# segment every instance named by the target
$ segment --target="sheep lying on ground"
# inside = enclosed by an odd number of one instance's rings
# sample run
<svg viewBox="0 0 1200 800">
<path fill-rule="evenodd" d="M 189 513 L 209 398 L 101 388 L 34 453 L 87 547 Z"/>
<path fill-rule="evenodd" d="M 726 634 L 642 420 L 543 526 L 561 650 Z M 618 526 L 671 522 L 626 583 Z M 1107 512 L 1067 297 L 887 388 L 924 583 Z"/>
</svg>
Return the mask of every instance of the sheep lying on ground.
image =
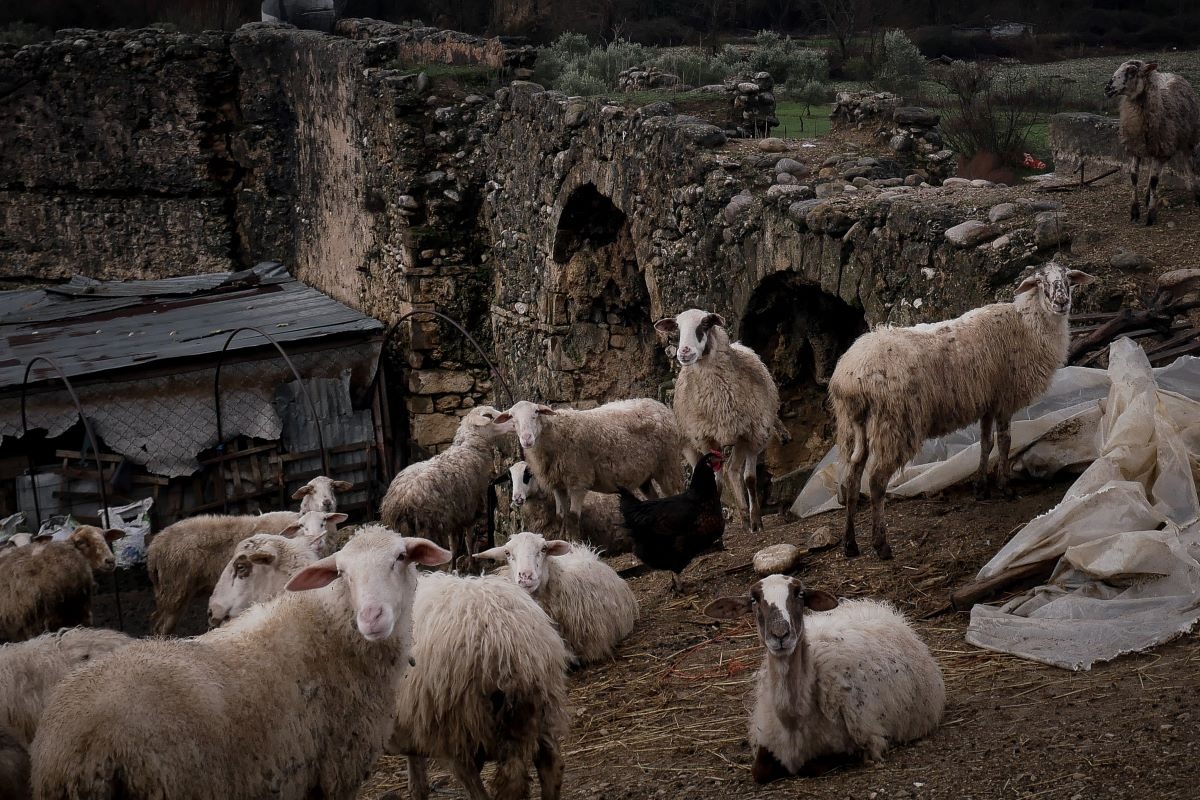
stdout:
<svg viewBox="0 0 1200 800">
<path fill-rule="evenodd" d="M 295 512 L 284 511 L 255 515 L 203 515 L 182 520 L 165 528 L 154 537 L 147 548 L 147 570 L 155 592 L 154 632 L 158 635 L 167 635 L 173 632 L 191 597 L 211 592 L 239 542 L 257 533 L 277 534 L 301 520 L 301 515 Z M 317 518 L 324 519 L 329 534 L 335 532 L 337 523 L 345 519 L 345 515 L 320 512 L 304 512 L 313 516 L 307 517 L 306 530 Z"/>
<path fill-rule="evenodd" d="M 0 787 L 4 786 L 7 762 L 13 773 L 8 779 L 17 781 L 16 775 L 24 773 L 23 781 L 16 785 L 22 789 L 11 794 L 15 797 L 28 796 L 28 748 L 33 740 L 45 704 L 51 691 L 71 670 L 133 642 L 126 634 L 104 629 L 69 628 L 42 635 L 28 641 L 0 646 Z M 0 797 L 10 796 L 0 790 Z M 26 765 L 18 769 L 17 764 Z"/>
<path fill-rule="evenodd" d="M 477 516 L 484 507 L 487 490 L 493 475 L 496 440 L 513 429 L 510 423 L 500 421 L 500 412 L 489 406 L 479 406 L 472 409 L 463 419 L 449 448 L 427 460 L 410 465 L 394 477 L 381 504 L 380 515 L 384 523 L 400 531 L 427 535 L 450 549 L 457 555 L 469 555 L 471 551 L 472 531 Z"/>
<path fill-rule="evenodd" d="M 256 534 L 239 543 L 217 582 L 208 605 L 209 627 L 216 627 L 240 615 L 253 604 L 271 599 L 282 593 L 291 577 L 320 558 L 321 542 L 307 537 L 288 538 L 282 535 Z"/>
<path fill-rule="evenodd" d="M 648 496 L 671 495 L 680 490 L 683 481 L 679 460 L 680 441 L 674 415 L 665 405 L 649 399 L 635 399 L 608 403 L 587 411 L 568 409 L 554 410 L 548 406 L 525 401 L 516 403 L 497 419 L 514 422 L 525 457 L 534 475 L 555 497 L 557 511 L 564 521 L 563 533 L 570 537 L 579 537 L 584 503 L 588 490 L 614 494 L 620 487 L 639 487 Z"/>
<path fill-rule="evenodd" d="M 557 624 L 577 663 L 586 664 L 613 658 L 615 646 L 632 631 L 638 614 L 637 601 L 627 584 L 587 546 L 561 541 L 548 541 L 541 535 L 529 531 L 512 535 L 506 544 L 477 554 L 477 558 L 506 562 L 511 580 L 534 597 Z"/>
<path fill-rule="evenodd" d="M 335 480 L 323 475 L 312 478 L 292 494 L 292 499 L 301 501 L 300 513 L 311 511 L 332 512 L 337 512 L 337 493 L 347 492 L 353 489 L 353 484 L 347 481 Z"/>
<path fill-rule="evenodd" d="M 631 551 L 632 543 L 620 512 L 618 495 L 588 492 L 584 500 L 580 523 L 580 537 L 610 556 Z M 518 461 L 510 467 L 512 488 L 511 503 L 519 510 L 523 529 L 546 534 L 558 532 L 562 525 L 553 495 L 537 480 L 526 461 Z"/>
<path fill-rule="evenodd" d="M 890 477 L 916 454 L 927 438 L 945 435 L 978 420 L 981 426 L 981 457 L 975 486 L 981 495 L 989 491 L 988 465 L 995 426 L 998 449 L 997 487 L 1006 493 L 1009 477 L 1010 420 L 1013 414 L 1045 392 L 1056 370 L 1063 365 L 1069 343 L 1068 324 L 1073 286 L 1093 282 L 1094 277 L 1050 262 L 1025 279 L 1017 288 L 1014 302 L 984 306 L 950 321 L 899 328 L 881 327 L 860 337 L 839 360 L 828 390 L 837 425 L 837 444 L 844 467 L 842 492 L 847 511 L 844 546 L 847 557 L 859 554 L 854 531 L 854 516 L 865 465 L 870 462 L 869 484 L 872 509 L 873 546 L 881 559 L 891 558 L 883 517 L 885 491 Z"/>
<path fill-rule="evenodd" d="M 284 595 L 253 608 L 228 625 L 193 639 L 144 639 L 70 675 L 54 693 L 43 716 L 31 750 L 33 793 L 44 800 L 109 797 L 253 800 L 268 797 L 291 800 L 318 797 L 342 800 L 353 799 L 396 724 L 393 688 L 409 666 L 412 604 L 417 582 L 416 564 L 443 564 L 451 554 L 426 539 L 403 538 L 380 525 L 363 527 L 341 552 L 306 567 L 292 578 Z"/>
<path fill-rule="evenodd" d="M 413 658 L 415 665 L 400 683 L 397 701 L 398 718 L 388 751 L 409 755 L 410 791 L 413 800 L 423 800 L 429 795 L 423 759 L 430 756 L 443 760 L 475 800 L 488 798 L 480 779 L 478 758 L 500 761 L 492 792 L 496 800 L 525 797 L 528 782 L 527 765 L 532 757 L 539 771 L 542 798 L 557 799 L 562 777 L 559 743 L 567 727 L 565 674 L 568 654 L 552 620 L 525 591 L 501 577 L 469 578 L 435 573 L 420 576 L 414 601 Z M 247 557 L 247 576 L 239 579 L 227 568 L 213 596 L 214 605 L 222 595 L 222 609 L 209 615 L 217 625 L 239 616 L 255 603 L 264 602 L 281 593 L 291 576 L 308 564 L 313 556 L 295 540 L 259 534 L 241 543 L 231 568 Z"/>
<path fill-rule="evenodd" d="M 1147 210 L 1146 225 L 1152 225 L 1157 220 L 1158 186 L 1162 169 L 1176 153 L 1183 153 L 1189 173 L 1189 182 L 1196 201 L 1200 204 L 1200 183 L 1197 179 L 1200 171 L 1200 99 L 1187 80 L 1177 74 L 1157 72 L 1157 63 L 1129 60 L 1120 65 L 1103 89 L 1108 97 L 1121 96 L 1119 138 L 1130 158 L 1130 175 L 1132 187 L 1131 220 L 1136 221 L 1140 215 L 1138 188 L 1141 159 L 1150 159 L 1150 174 L 1146 198 Z"/>
<path fill-rule="evenodd" d="M 818 756 L 861 753 L 870 761 L 879 762 L 890 743 L 906 742 L 928 735 L 939 725 L 946 696 L 941 671 L 928 649 L 901 614 L 888 604 L 870 600 L 850 600 L 841 604 L 825 591 L 805 590 L 798 579 L 775 574 L 756 583 L 746 596 L 714 600 L 705 610 L 706 615 L 725 620 L 753 612 L 766 653 L 758 680 L 748 739 L 756 754 L 752 774 L 758 784 L 798 772 L 805 763 Z"/>
<path fill-rule="evenodd" d="M 78 625 L 90 626 L 92 622 L 91 604 L 94 585 L 93 571 L 112 571 L 116 562 L 108 543 L 126 535 L 119 529 L 104 530 L 93 526 L 80 526 L 73 531 L 66 541 L 49 541 L 13 550 L 0 560 L 0 643 L 23 641 L 50 630 Z"/>
<path fill-rule="evenodd" d="M 682 367 L 675 382 L 674 409 L 680 430 L 687 444 L 684 454 L 693 468 L 704 453 L 733 447 L 724 472 L 747 528 L 752 531 L 763 528 L 756 470 L 759 457 L 778 428 L 779 396 L 774 379 L 757 354 L 740 343 L 731 343 L 724 329 L 725 321 L 720 315 L 695 308 L 655 323 L 655 329 L 667 333 L 678 332 L 680 342 L 675 357 Z"/>
</svg>

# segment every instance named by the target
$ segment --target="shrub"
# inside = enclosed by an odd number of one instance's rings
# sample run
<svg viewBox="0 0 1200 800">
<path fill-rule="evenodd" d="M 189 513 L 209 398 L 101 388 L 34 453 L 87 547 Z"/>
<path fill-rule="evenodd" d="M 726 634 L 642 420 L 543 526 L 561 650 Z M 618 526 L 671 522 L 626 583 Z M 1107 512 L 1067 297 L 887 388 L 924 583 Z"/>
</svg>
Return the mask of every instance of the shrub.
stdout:
<svg viewBox="0 0 1200 800">
<path fill-rule="evenodd" d="M 695 41 L 697 32 L 676 17 L 659 17 L 645 20 L 632 20 L 625 23 L 623 27 L 628 38 L 632 41 L 646 45 L 666 46 L 683 44 L 689 41 Z"/>
<path fill-rule="evenodd" d="M 742 61 L 747 65 L 750 71 L 768 71 L 777 83 L 791 82 L 801 83 L 811 80 L 828 80 L 829 68 L 825 54 L 821 51 L 803 47 L 799 42 L 770 31 L 761 31 L 756 35 L 753 48 Z"/>
<path fill-rule="evenodd" d="M 710 59 L 701 52 L 689 49 L 663 52 L 652 59 L 649 64 L 669 73 L 679 76 L 684 83 L 696 86 L 722 82 L 730 73 L 728 67 L 718 59 Z"/>
<path fill-rule="evenodd" d="M 28 44 L 53 38 L 53 31 L 48 28 L 41 27 L 37 25 L 20 21 L 16 21 L 0 27 L 0 44 L 9 44 L 17 46 L 24 46 Z"/>
<path fill-rule="evenodd" d="M 814 80 L 809 80 L 797 89 L 793 89 L 790 83 L 786 89 L 789 96 L 805 105 L 806 109 L 806 115 L 811 115 L 812 106 L 820 106 L 830 103 L 833 97 L 833 89 L 829 84 Z"/>
<path fill-rule="evenodd" d="M 884 35 L 883 56 L 879 71 L 878 81 L 883 88 L 904 96 L 912 96 L 916 94 L 921 80 L 925 77 L 926 65 L 925 58 L 913 42 L 900 30 L 891 30 Z"/>
<path fill-rule="evenodd" d="M 555 88 L 571 96 L 586 96 L 602 94 L 610 88 L 605 82 L 589 73 L 579 71 L 575 66 L 570 66 L 559 75 L 555 84 Z"/>
</svg>

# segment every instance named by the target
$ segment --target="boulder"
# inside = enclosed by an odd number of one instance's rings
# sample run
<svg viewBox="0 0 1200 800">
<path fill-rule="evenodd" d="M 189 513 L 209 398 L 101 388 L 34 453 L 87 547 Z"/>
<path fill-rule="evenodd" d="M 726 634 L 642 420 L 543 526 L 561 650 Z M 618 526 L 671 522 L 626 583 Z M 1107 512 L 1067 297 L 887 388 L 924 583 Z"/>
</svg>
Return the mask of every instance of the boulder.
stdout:
<svg viewBox="0 0 1200 800">
<path fill-rule="evenodd" d="M 992 225 L 978 220 L 969 220 L 947 230 L 944 235 L 947 240 L 962 247 L 972 247 L 994 238 L 999 233 Z"/>
<path fill-rule="evenodd" d="M 754 554 L 753 563 L 756 573 L 762 576 L 791 572 L 798 567 L 803 554 L 801 549 L 791 544 L 776 544 L 762 549 Z"/>
<path fill-rule="evenodd" d="M 896 109 L 893 114 L 893 120 L 897 125 L 930 128 L 937 126 L 940 121 L 940 115 L 922 107 L 912 106 L 904 106 Z"/>
</svg>

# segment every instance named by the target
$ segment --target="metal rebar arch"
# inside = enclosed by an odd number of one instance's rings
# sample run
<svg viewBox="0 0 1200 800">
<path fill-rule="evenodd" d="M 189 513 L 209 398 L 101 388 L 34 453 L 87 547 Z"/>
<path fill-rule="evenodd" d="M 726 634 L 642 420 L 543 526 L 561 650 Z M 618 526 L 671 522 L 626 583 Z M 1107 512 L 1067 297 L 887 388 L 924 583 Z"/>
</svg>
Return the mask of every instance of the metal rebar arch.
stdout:
<svg viewBox="0 0 1200 800">
<path fill-rule="evenodd" d="M 98 514 L 101 523 L 111 524 L 107 517 L 108 502 L 105 481 L 98 440 L 84 412 L 77 393 L 62 367 L 54 360 L 46 356 L 35 356 L 27 363 L 21 386 L 21 411 L 22 437 L 28 434 L 27 411 L 27 392 L 30 374 L 34 365 L 41 360 L 54 369 L 63 383 L 76 408 L 91 446 L 98 473 L 98 488 L 101 505 Z M 35 515 L 38 527 L 42 524 L 40 503 L 38 495 L 37 472 L 32 450 L 28 454 L 29 468 Z M 111 574 L 119 629 L 123 631 L 123 616 L 116 570 Z"/>
<path fill-rule="evenodd" d="M 504 391 L 508 398 L 509 406 L 514 404 L 514 396 L 509 385 L 474 337 L 470 334 L 462 324 L 444 313 L 429 309 L 416 309 L 401 316 L 390 325 L 384 335 L 384 345 L 403 321 L 420 314 L 432 315 L 447 322 L 460 332 L 474 348 L 487 365 L 491 373 Z"/>
<path fill-rule="evenodd" d="M 224 443 L 223 426 L 221 406 L 220 381 L 221 371 L 226 353 L 234 338 L 243 331 L 252 331 L 258 333 L 274 346 L 294 376 L 312 414 L 317 433 L 321 455 L 323 474 L 330 475 L 330 466 L 328 454 L 318 413 L 310 394 L 295 366 L 279 342 L 260 328 L 251 326 L 242 326 L 231 332 L 220 350 L 214 377 L 214 399 L 216 415 L 217 437 L 218 447 Z M 219 474 L 219 479 L 224 480 Z"/>
</svg>

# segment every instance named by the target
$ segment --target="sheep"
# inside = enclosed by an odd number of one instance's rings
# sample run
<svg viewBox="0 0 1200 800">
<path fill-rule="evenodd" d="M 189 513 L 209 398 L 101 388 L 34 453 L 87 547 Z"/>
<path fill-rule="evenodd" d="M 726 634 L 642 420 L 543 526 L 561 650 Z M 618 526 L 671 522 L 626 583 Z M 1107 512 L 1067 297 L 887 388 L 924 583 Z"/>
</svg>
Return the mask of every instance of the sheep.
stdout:
<svg viewBox="0 0 1200 800">
<path fill-rule="evenodd" d="M 42 800 L 95 797 L 227 798 L 231 800 L 325 798 L 352 799 L 386 744 L 395 723 L 394 691 L 409 665 L 412 605 L 417 581 L 416 564 L 432 566 L 446 562 L 451 554 L 426 539 L 404 538 L 380 525 L 365 526 L 340 552 L 305 567 L 289 581 L 286 594 L 256 606 L 231 623 L 193 639 L 143 639 L 73 673 L 53 692 L 30 750 L 34 795 Z"/>
<path fill-rule="evenodd" d="M 1121 96 L 1120 106 L 1119 139 L 1130 158 L 1130 176 L 1132 187 L 1130 214 L 1131 221 L 1138 221 L 1140 216 L 1138 188 L 1141 159 L 1150 159 L 1150 174 L 1146 199 L 1147 208 L 1146 225 L 1153 225 L 1157 217 L 1159 180 L 1163 167 L 1177 153 L 1183 153 L 1187 165 L 1190 187 L 1199 205 L 1200 197 L 1200 99 L 1187 80 L 1178 74 L 1157 72 L 1158 63 L 1129 60 L 1118 67 L 1104 88 L 1107 97 Z"/>
<path fill-rule="evenodd" d="M 484 798 L 476 754 L 501 761 L 494 787 L 496 798 L 524 797 L 527 780 L 526 764 L 534 751 L 545 800 L 557 798 L 563 772 L 557 746 L 566 730 L 565 677 L 568 653 L 552 621 L 527 593 L 503 577 L 468 578 L 438 573 L 420 576 L 413 605 L 413 666 L 398 688 L 398 719 L 388 747 L 389 752 L 409 755 L 410 793 L 415 800 L 428 797 L 423 758 L 432 756 L 445 761 L 474 798 Z M 258 534 L 242 542 L 230 567 L 244 562 L 246 576 L 237 579 L 228 567 L 210 603 L 210 620 L 215 627 L 243 614 L 250 606 L 277 596 L 291 577 L 315 558 L 299 541 Z"/>
<path fill-rule="evenodd" d="M 74 529 L 66 541 L 49 541 L 13 550 L 0 560 L 0 589 L 5 595 L 0 601 L 0 644 L 23 641 L 50 630 L 77 625 L 92 625 L 91 605 L 94 586 L 93 571 L 110 572 L 115 568 L 115 560 L 108 543 L 124 536 L 124 531 L 84 525 Z"/>
<path fill-rule="evenodd" d="M 611 556 L 627 552 L 632 548 L 632 542 L 620 512 L 618 495 L 589 492 L 585 497 L 580 523 L 582 538 Z M 512 487 L 511 500 L 513 506 L 519 509 L 522 525 L 525 529 L 545 533 L 557 531 L 561 525 L 553 496 L 535 477 L 527 462 L 522 460 L 513 464 L 510 469 Z"/>
<path fill-rule="evenodd" d="M 650 497 L 675 494 L 682 488 L 682 473 L 679 462 L 680 440 L 674 415 L 669 408 L 651 399 L 633 399 L 608 403 L 587 411 L 568 409 L 555 410 L 546 405 L 520 400 L 499 417 L 498 421 L 513 421 L 526 459 L 534 474 L 554 495 L 557 510 L 563 521 L 563 534 L 569 538 L 579 538 L 584 501 L 589 490 L 614 494 L 620 487 L 639 488 Z"/>
<path fill-rule="evenodd" d="M 659 319 L 654 328 L 665 333 L 679 332 L 679 344 L 675 356 L 681 367 L 675 385 L 673 405 L 680 429 L 686 442 L 685 457 L 693 468 L 704 453 L 732 448 L 725 474 L 748 531 L 761 530 L 763 526 L 756 470 L 759 457 L 777 431 L 780 405 L 778 389 L 769 370 L 753 350 L 737 342 L 730 343 L 722 315 L 691 308 L 672 318 Z"/>
<path fill-rule="evenodd" d="M 637 600 L 628 586 L 609 565 L 600 560 L 594 550 L 584 545 L 560 540 L 548 541 L 541 535 L 526 531 L 512 535 L 505 544 L 477 554 L 476 558 L 507 562 L 508 577 L 535 598 L 557 624 L 576 664 L 583 665 L 613 658 L 616 645 L 632 631 L 638 615 Z"/>
<path fill-rule="evenodd" d="M 450 448 L 426 460 L 409 465 L 393 479 L 381 504 L 380 517 L 386 525 L 411 534 L 421 533 L 450 548 L 457 555 L 470 555 L 474 521 L 484 505 L 494 466 L 496 440 L 512 430 L 512 425 L 499 422 L 500 412 L 491 406 L 477 406 L 462 418 Z"/>
<path fill-rule="evenodd" d="M 796 773 L 809 761 L 818 756 L 861 753 L 867 761 L 880 762 L 889 743 L 907 742 L 929 735 L 941 721 L 945 699 L 944 681 L 937 661 L 903 616 L 887 603 L 867 599 L 838 602 L 831 594 L 818 590 L 806 590 L 798 579 L 776 574 L 758 581 L 746 596 L 718 598 L 704 610 L 709 617 L 728 620 L 752 611 L 766 652 L 757 679 L 755 702 L 750 721 L 749 740 L 755 754 L 752 775 L 757 784 Z"/>
<path fill-rule="evenodd" d="M 169 635 L 174 631 L 180 617 L 192 597 L 211 592 L 232 555 L 238 542 L 257 533 L 277 533 L 300 520 L 298 512 L 283 511 L 256 515 L 203 515 L 184 519 L 165 528 L 151 540 L 147 549 L 147 570 L 155 593 L 154 631 L 157 636 Z M 329 533 L 335 532 L 337 523 L 345 519 L 343 514 L 325 514 Z M 325 512 L 305 512 L 311 514 L 321 514 Z"/>
<path fill-rule="evenodd" d="M 341 480 L 334 480 L 324 475 L 313 478 L 294 492 L 290 498 L 301 501 L 300 510 L 301 514 L 308 511 L 337 512 L 337 493 L 348 492 L 354 488 L 353 483 Z"/>
<path fill-rule="evenodd" d="M 568 727 L 566 676 L 569 654 L 552 620 L 525 591 L 502 577 L 460 577 L 437 572 L 420 578 L 414 609 L 413 655 L 416 665 L 399 684 L 397 696 L 397 723 L 387 750 L 408 756 L 410 796 L 415 800 L 429 797 L 424 758 L 432 756 L 445 764 L 466 789 L 471 800 L 515 800 L 528 796 L 528 761 L 536 763 L 543 800 L 558 800 L 564 771 L 559 747 Z M 497 770 L 488 795 L 480 778 L 481 760 L 497 760 Z"/>
<path fill-rule="evenodd" d="M 1091 275 L 1050 262 L 1020 282 L 1012 302 L 987 305 L 948 321 L 911 327 L 880 327 L 859 337 L 839 360 L 829 385 L 829 400 L 837 422 L 837 444 L 844 466 L 841 494 L 847 510 L 843 547 L 847 558 L 859 555 L 853 523 L 863 472 L 870 461 L 868 479 L 872 511 L 873 546 L 880 559 L 892 558 L 883 519 L 885 490 L 892 475 L 918 453 L 924 439 L 947 434 L 976 421 L 981 422 L 980 461 L 975 483 L 977 495 L 986 496 L 990 491 L 988 468 L 995 428 L 998 450 L 997 488 L 1007 495 L 1009 476 L 1010 421 L 1013 413 L 1039 397 L 1048 387 L 1055 372 L 1064 363 L 1069 342 L 1068 323 L 1073 287 L 1095 281 Z"/>
<path fill-rule="evenodd" d="M 27 748 L 20 743 L 15 733 L 3 726 L 0 726 L 0 800 L 26 800 L 30 797 L 29 780 L 29 761 Z"/>
</svg>

